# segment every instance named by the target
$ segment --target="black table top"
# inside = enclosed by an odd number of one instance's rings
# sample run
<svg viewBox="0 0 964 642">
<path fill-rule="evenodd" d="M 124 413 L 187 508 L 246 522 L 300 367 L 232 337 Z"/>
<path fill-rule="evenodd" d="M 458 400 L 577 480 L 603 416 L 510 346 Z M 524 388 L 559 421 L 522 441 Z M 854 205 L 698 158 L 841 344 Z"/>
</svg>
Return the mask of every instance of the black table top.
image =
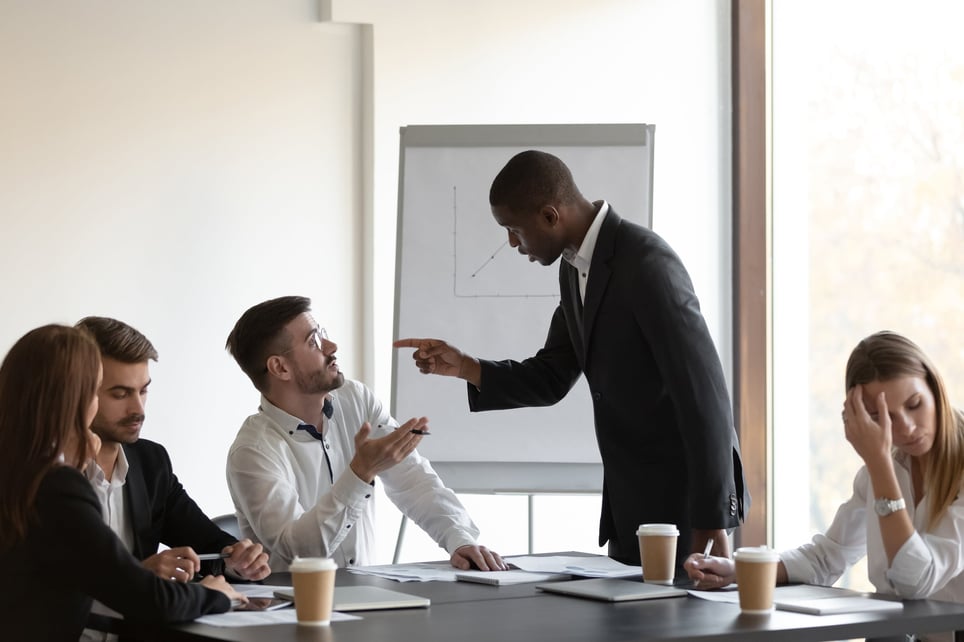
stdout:
<svg viewBox="0 0 964 642">
<path fill-rule="evenodd" d="M 337 642 L 371 642 L 382 640 L 493 642 L 529 641 L 534 640 L 610 642 L 664 641 L 749 642 L 802 642 L 895 635 L 904 632 L 923 633 L 964 629 L 964 604 L 925 600 L 905 602 L 903 611 L 883 611 L 819 616 L 780 611 L 767 615 L 742 615 L 736 605 L 689 597 L 619 603 L 615 604 L 543 593 L 531 583 L 499 587 L 465 582 L 397 582 L 366 575 L 351 574 L 340 568 L 336 581 L 337 585 L 375 585 L 430 598 L 433 604 L 427 609 L 408 609 L 357 613 L 363 620 L 334 622 L 328 627 L 302 627 L 292 624 L 229 628 L 192 623 L 149 631 L 135 625 L 130 632 L 144 639 L 169 640 L 234 640 L 242 642 L 292 641 Z M 288 574 L 272 574 L 270 584 L 291 584 Z"/>
</svg>

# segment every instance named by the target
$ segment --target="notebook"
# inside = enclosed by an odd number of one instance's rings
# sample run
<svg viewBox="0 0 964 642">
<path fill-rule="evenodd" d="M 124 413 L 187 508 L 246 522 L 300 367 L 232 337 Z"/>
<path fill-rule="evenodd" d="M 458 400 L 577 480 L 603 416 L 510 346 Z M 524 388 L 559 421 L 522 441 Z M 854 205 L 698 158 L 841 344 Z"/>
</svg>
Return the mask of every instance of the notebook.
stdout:
<svg viewBox="0 0 964 642">
<path fill-rule="evenodd" d="M 333 611 L 355 611 L 412 608 L 421 608 L 430 606 L 430 599 L 425 597 L 400 592 L 374 586 L 336 586 L 334 590 L 333 605 Z M 282 599 L 294 600 L 294 592 L 291 587 L 274 591 L 275 596 Z"/>
<path fill-rule="evenodd" d="M 540 584 L 535 587 L 544 591 L 585 598 L 614 602 L 641 600 L 676 597 L 684 597 L 688 595 L 686 590 L 664 585 L 647 584 L 642 582 L 619 579 L 605 578 L 595 578 L 575 581 Z"/>
<path fill-rule="evenodd" d="M 464 571 L 456 572 L 455 576 L 457 580 L 500 586 L 524 583 L 545 582 L 571 579 L 570 575 L 566 574 L 542 572 L 530 572 L 519 570 L 509 570 L 505 571 Z"/>
<path fill-rule="evenodd" d="M 837 597 L 779 601 L 775 601 L 776 609 L 819 615 L 888 610 L 903 610 L 903 604 L 899 601 L 892 601 L 859 596 L 850 596 L 846 597 Z"/>
</svg>

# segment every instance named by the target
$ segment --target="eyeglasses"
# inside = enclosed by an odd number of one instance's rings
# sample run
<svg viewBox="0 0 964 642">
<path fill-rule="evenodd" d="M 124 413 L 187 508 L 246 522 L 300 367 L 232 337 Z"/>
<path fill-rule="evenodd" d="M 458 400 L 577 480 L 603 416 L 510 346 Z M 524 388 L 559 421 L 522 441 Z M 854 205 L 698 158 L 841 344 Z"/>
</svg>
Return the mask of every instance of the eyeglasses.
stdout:
<svg viewBox="0 0 964 642">
<path fill-rule="evenodd" d="M 314 349 L 319 351 L 323 351 L 325 342 L 330 342 L 326 329 L 323 327 L 315 326 L 306 339 L 306 343 L 310 349 Z M 293 346 L 277 354 L 281 356 L 288 354 L 294 350 L 296 346 Z M 268 372 L 267 364 L 265 366 L 263 372 Z"/>
<path fill-rule="evenodd" d="M 312 347 L 320 351 L 322 351 L 324 347 L 324 342 L 330 342 L 327 332 L 324 327 L 315 327 L 309 336 L 307 341 L 310 347 Z"/>
</svg>

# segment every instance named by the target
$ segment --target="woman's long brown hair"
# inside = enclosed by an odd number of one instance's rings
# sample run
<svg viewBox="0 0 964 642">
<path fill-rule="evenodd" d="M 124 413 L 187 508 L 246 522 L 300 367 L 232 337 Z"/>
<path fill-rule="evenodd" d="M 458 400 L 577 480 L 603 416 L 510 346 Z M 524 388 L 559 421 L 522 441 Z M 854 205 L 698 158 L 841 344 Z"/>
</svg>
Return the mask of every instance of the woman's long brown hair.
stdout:
<svg viewBox="0 0 964 642">
<path fill-rule="evenodd" d="M 78 444 L 72 459 L 65 464 L 79 467 L 91 456 L 87 436 L 87 415 L 98 384 L 100 357 L 98 347 L 84 330 L 62 325 L 48 325 L 30 331 L 14 344 L 0 366 L 0 551 L 25 538 L 38 488 L 43 478 L 52 467 L 59 464 L 66 444 Z"/>
</svg>

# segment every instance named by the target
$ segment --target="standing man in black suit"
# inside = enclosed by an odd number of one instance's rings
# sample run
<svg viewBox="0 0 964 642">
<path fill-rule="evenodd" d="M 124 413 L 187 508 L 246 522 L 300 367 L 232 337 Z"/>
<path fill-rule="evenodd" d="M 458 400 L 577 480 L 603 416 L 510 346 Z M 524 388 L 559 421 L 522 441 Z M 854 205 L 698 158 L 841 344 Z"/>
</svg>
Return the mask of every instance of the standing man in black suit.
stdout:
<svg viewBox="0 0 964 642">
<path fill-rule="evenodd" d="M 214 524 L 188 495 L 174 473 L 167 450 L 159 444 L 139 437 L 145 416 L 145 404 L 150 383 L 149 360 L 157 360 L 157 352 L 149 340 L 134 328 L 118 320 L 104 317 L 86 317 L 76 324 L 91 334 L 100 348 L 103 368 L 103 382 L 98 392 L 99 408 L 90 429 L 101 438 L 102 446 L 96 459 L 85 471 L 101 503 L 105 520 L 132 553 L 146 567 L 162 578 L 184 582 L 190 581 L 199 571 L 219 573 L 221 564 L 201 563 L 197 553 L 228 553 L 223 566 L 228 576 L 245 580 L 260 580 L 270 573 L 268 558 L 261 545 L 246 539 L 240 541 Z M 160 542 L 171 548 L 158 553 Z"/>
<path fill-rule="evenodd" d="M 559 271 L 561 301 L 552 318 L 546 343 L 535 355 L 521 362 L 479 360 L 438 339 L 400 339 L 394 346 L 416 348 L 413 357 L 420 372 L 465 378 L 471 411 L 552 405 L 562 399 L 584 373 L 593 397 L 596 434 L 605 470 L 599 544 L 609 543 L 609 556 L 628 564 L 641 563 L 635 531 L 640 523 L 673 522 L 680 528 L 677 570 L 691 552 L 702 551 L 710 538 L 714 555 L 730 556 L 726 530 L 739 526 L 749 505 L 731 407 L 722 368 L 689 277 L 680 259 L 662 238 L 646 228 L 621 219 L 606 201 L 589 202 L 579 191 L 568 168 L 558 157 L 535 150 L 515 155 L 494 179 L 489 196 L 494 220 L 507 231 L 509 245 L 546 267 L 562 256 Z"/>
</svg>

